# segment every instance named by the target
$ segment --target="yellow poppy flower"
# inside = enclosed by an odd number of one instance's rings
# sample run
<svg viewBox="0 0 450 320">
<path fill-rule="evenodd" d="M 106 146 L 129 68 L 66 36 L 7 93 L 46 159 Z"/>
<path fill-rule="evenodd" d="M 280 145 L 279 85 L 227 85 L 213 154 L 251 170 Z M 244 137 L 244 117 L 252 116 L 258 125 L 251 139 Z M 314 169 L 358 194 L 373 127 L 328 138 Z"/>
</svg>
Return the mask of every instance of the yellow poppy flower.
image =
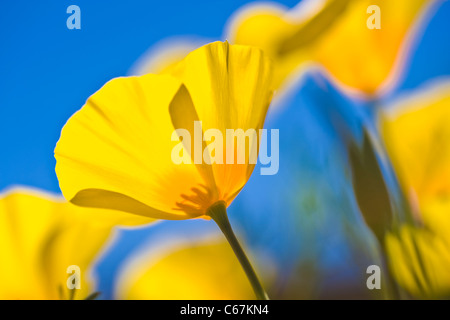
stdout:
<svg viewBox="0 0 450 320">
<path fill-rule="evenodd" d="M 259 147 L 258 133 L 263 126 L 272 95 L 271 84 L 271 63 L 261 50 L 246 46 L 232 46 L 227 43 L 215 42 L 191 52 L 179 63 L 169 68 L 164 75 L 149 74 L 144 76 L 113 79 L 88 99 L 84 107 L 73 116 L 64 127 L 55 150 L 56 170 L 62 191 L 66 199 L 79 206 L 113 209 L 153 218 L 168 219 L 212 218 L 220 227 L 246 272 L 258 298 L 267 299 L 255 273 L 231 229 L 225 210 L 247 182 L 254 168 Z M 245 133 L 253 129 L 254 135 L 244 136 L 244 143 L 235 143 L 235 134 L 228 140 L 229 130 Z M 223 137 L 227 137 L 227 141 L 220 144 L 216 135 L 207 138 L 206 133 L 212 129 Z"/>
<path fill-rule="evenodd" d="M 412 207 L 417 226 L 407 226 L 397 234 L 397 239 L 394 235 L 388 236 L 387 247 L 391 251 L 392 265 L 399 282 L 417 297 L 437 297 L 450 296 L 450 278 L 448 272 L 450 265 L 450 181 L 450 129 L 448 125 L 450 121 L 450 83 L 446 82 L 432 87 L 402 100 L 384 114 L 380 125 L 385 144 L 402 187 Z M 403 271 L 407 265 L 411 268 L 408 273 Z M 402 254 L 397 253 L 403 250 Z"/>
<path fill-rule="evenodd" d="M 185 219 L 203 216 L 212 204 L 222 201 L 229 205 L 248 180 L 255 165 L 248 162 L 244 164 L 208 164 L 204 161 L 199 164 L 175 164 L 172 158 L 172 150 L 180 141 L 171 141 L 175 129 L 187 129 L 194 138 L 194 121 L 201 121 L 203 131 L 214 128 L 226 135 L 226 129 L 262 129 L 271 97 L 270 82 L 270 63 L 260 50 L 244 46 L 232 46 L 227 43 L 215 42 L 193 51 L 182 61 L 171 69 L 170 74 L 122 78 L 113 79 L 88 99 L 84 107 L 73 116 L 64 127 L 55 151 L 56 169 L 62 192 L 66 198 L 77 205 L 121 210 L 149 217 L 163 219 Z M 190 149 L 179 152 L 193 156 L 195 151 Z M 223 154 L 229 153 L 228 147 L 225 143 Z M 250 138 L 249 145 L 258 144 Z M 208 146 L 203 142 L 202 151 Z"/>
<path fill-rule="evenodd" d="M 303 1 L 290 11 L 277 5 L 257 4 L 250 5 L 237 12 L 229 23 L 227 37 L 231 43 L 253 45 L 261 48 L 271 56 L 275 63 L 275 87 L 283 87 L 298 71 L 303 70 L 307 62 L 315 62 L 325 67 L 327 73 L 343 88 L 352 93 L 374 95 L 387 88 L 398 75 L 400 69 L 405 60 L 405 55 L 418 28 L 417 27 L 428 10 L 435 1 L 417 0 L 330 0 L 326 1 Z M 381 29 L 368 29 L 368 21 L 375 12 L 367 9 L 374 4 L 380 8 Z"/>
<path fill-rule="evenodd" d="M 149 247 L 144 254 L 138 254 L 128 262 L 121 272 L 116 289 L 116 299 L 156 299 L 202 300 L 209 299 L 215 300 L 240 299 L 254 299 L 252 288 L 228 244 L 215 238 L 208 238 L 200 241 L 177 243 L 160 245 L 151 249 Z"/>
<path fill-rule="evenodd" d="M 94 283 L 90 268 L 109 236 L 112 226 L 118 224 L 131 225 L 149 222 L 149 219 L 108 210 L 84 209 L 68 203 L 62 198 L 24 188 L 12 189 L 0 197 L 0 299 L 68 299 L 72 296 L 76 299 L 84 299 L 94 292 Z M 68 289 L 67 283 L 68 277 L 76 271 L 69 266 L 76 266 L 80 268 L 80 289 Z"/>
</svg>

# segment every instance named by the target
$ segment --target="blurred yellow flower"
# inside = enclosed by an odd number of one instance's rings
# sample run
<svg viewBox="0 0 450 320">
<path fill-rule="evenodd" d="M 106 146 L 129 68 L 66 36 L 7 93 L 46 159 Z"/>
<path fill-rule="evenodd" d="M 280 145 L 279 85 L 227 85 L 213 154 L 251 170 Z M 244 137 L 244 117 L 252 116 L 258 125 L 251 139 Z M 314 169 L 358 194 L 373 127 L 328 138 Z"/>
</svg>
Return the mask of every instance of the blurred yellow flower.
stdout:
<svg viewBox="0 0 450 320">
<path fill-rule="evenodd" d="M 400 101 L 392 108 L 385 112 L 380 125 L 386 147 L 398 176 L 402 188 L 407 196 L 413 211 L 416 226 L 405 226 L 398 232 L 397 237 L 393 234 L 387 238 L 388 249 L 391 253 L 393 269 L 398 281 L 414 295 L 422 297 L 437 297 L 450 296 L 450 228 L 450 125 L 450 82 L 443 82 Z M 407 265 L 410 272 L 403 271 Z"/>
<path fill-rule="evenodd" d="M 450 223 L 447 215 L 439 216 L 435 214 L 450 204 L 450 128 L 448 124 L 450 120 L 450 83 L 444 82 L 412 95 L 406 99 L 401 100 L 383 114 L 381 124 L 381 130 L 386 147 L 403 189 L 413 206 L 421 212 L 421 218 L 428 224 L 432 223 L 434 229 L 438 230 L 442 227 L 443 231 L 449 228 L 443 225 Z M 433 223 L 437 217 L 439 222 Z"/>
<path fill-rule="evenodd" d="M 243 271 L 235 257 L 229 245 L 225 242 L 214 239 L 207 239 L 203 241 L 199 241 L 192 243 L 185 241 L 181 244 L 173 244 L 165 248 L 163 244 L 156 250 L 149 250 L 143 255 L 139 254 L 126 265 L 120 274 L 116 291 L 116 299 L 177 299 L 181 300 L 226 299 L 254 299 L 254 293 Z"/>
<path fill-rule="evenodd" d="M 112 226 L 117 224 L 132 225 L 151 222 L 149 219 L 109 210 L 83 209 L 67 203 L 64 199 L 28 189 L 12 189 L 0 197 L 0 299 L 69 299 L 73 293 L 75 299 L 83 299 L 94 292 L 94 279 L 91 273 L 90 269 L 101 251 L 109 236 Z M 71 292 L 67 285 L 68 277 L 73 273 L 68 273 L 68 267 L 76 265 L 80 268 L 81 288 Z"/>
<path fill-rule="evenodd" d="M 386 232 L 392 226 L 393 216 L 389 194 L 383 175 L 382 171 L 378 162 L 375 148 L 368 133 L 364 130 L 364 138 L 360 147 L 355 143 L 351 143 L 348 148 L 349 163 L 352 173 L 353 188 L 359 209 L 365 222 L 380 242 L 384 239 Z"/>
<path fill-rule="evenodd" d="M 257 132 L 263 128 L 266 114 L 272 97 L 271 82 L 272 65 L 260 49 L 215 41 L 192 52 L 181 61 L 167 68 L 164 75 L 149 74 L 144 76 L 113 79 L 88 99 L 84 107 L 69 119 L 62 131 L 60 139 L 55 149 L 56 169 L 62 191 L 66 199 L 79 206 L 114 209 L 156 219 L 169 219 L 212 218 L 220 227 L 246 272 L 258 298 L 263 299 L 268 298 L 232 230 L 227 217 L 226 209 L 244 186 L 252 173 L 256 162 L 248 161 L 258 155 L 259 144 Z M 218 146 L 217 136 L 207 138 L 202 132 L 217 131 L 224 138 L 230 130 L 253 131 L 255 135 L 244 135 L 244 143 L 235 143 L 235 136 Z M 212 152 L 227 155 L 227 162 L 211 162 Z M 173 158 L 175 149 L 182 160 L 179 164 Z M 238 154 L 245 156 L 245 161 L 237 162 Z M 198 161 L 198 150 L 205 160 Z M 234 161 L 228 161 L 228 155 L 232 155 Z M 198 142 L 191 143 L 191 136 Z"/>
<path fill-rule="evenodd" d="M 203 131 L 213 128 L 220 130 L 225 137 L 225 129 L 262 129 L 272 93 L 270 88 L 271 64 L 259 49 L 243 46 L 232 46 L 227 43 L 215 42 L 195 50 L 179 63 L 171 67 L 167 74 L 113 79 L 88 99 L 84 107 L 69 120 L 63 129 L 55 151 L 56 169 L 63 195 L 73 203 L 82 206 L 116 209 L 148 217 L 164 219 L 186 219 L 204 216 L 210 206 L 221 201 L 229 205 L 246 183 L 254 167 L 252 163 L 240 164 L 175 164 L 171 158 L 173 146 L 180 141 L 173 142 L 171 138 L 175 129 L 186 128 L 194 137 L 194 121 L 202 121 Z M 259 142 L 250 139 L 249 146 Z M 188 155 L 194 156 L 193 150 L 187 150 Z M 204 141 L 203 149 L 208 147 Z"/>
<path fill-rule="evenodd" d="M 443 298 L 450 298 L 450 244 L 447 238 L 428 229 L 423 227 L 417 227 L 409 225 L 405 225 L 400 228 L 398 233 L 392 232 L 387 234 L 385 242 L 389 259 L 389 266 L 395 280 L 415 298 L 426 298 L 430 299 Z M 446 233 L 450 234 L 450 227 Z"/>
<path fill-rule="evenodd" d="M 238 11 L 231 19 L 228 26 L 227 37 L 231 43 L 251 45 L 262 49 L 275 61 L 275 86 L 282 89 L 296 73 L 304 69 L 308 62 L 316 62 L 323 66 L 328 74 L 343 88 L 352 93 L 362 94 L 371 96 L 388 87 L 399 74 L 407 52 L 420 22 L 429 8 L 436 1 L 416 0 L 326 0 L 322 1 L 302 1 L 295 8 L 288 10 L 276 4 L 251 4 Z M 378 5 L 381 13 L 381 29 L 369 29 L 366 21 L 372 16 L 368 8 L 373 5 Z"/>
</svg>

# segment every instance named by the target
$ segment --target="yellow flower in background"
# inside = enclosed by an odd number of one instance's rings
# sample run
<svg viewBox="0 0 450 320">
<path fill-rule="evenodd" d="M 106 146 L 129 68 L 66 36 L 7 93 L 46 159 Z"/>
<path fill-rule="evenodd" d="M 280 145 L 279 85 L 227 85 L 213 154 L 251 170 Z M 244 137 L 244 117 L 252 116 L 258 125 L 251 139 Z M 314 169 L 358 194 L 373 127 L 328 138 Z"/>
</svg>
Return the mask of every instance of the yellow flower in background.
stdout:
<svg viewBox="0 0 450 320">
<path fill-rule="evenodd" d="M 227 243 L 214 238 L 193 242 L 184 241 L 180 244 L 160 244 L 156 247 L 146 249 L 144 254 L 139 254 L 132 258 L 121 271 L 116 289 L 116 299 L 150 299 L 163 300 L 167 299 L 184 300 L 203 300 L 209 299 L 213 300 L 228 299 L 254 299 L 254 293 L 242 269 L 234 256 L 233 252 Z"/>
<path fill-rule="evenodd" d="M 288 83 L 290 78 L 294 77 L 296 72 L 304 69 L 308 62 L 316 62 L 323 66 L 328 74 L 342 87 L 352 92 L 372 96 L 391 85 L 393 80 L 398 77 L 406 55 L 420 23 L 435 1 L 417 0 L 326 0 L 322 1 L 302 1 L 294 8 L 289 10 L 275 4 L 252 4 L 237 12 L 229 22 L 227 37 L 231 43 L 253 45 L 262 49 L 275 61 L 275 87 L 282 87 Z M 367 22 L 373 13 L 367 9 L 374 4 L 380 8 L 381 29 L 368 29 Z"/>
<path fill-rule="evenodd" d="M 73 116 L 64 127 L 55 151 L 57 173 L 62 191 L 66 199 L 77 205 L 121 210 L 148 217 L 163 219 L 186 219 L 204 216 L 211 205 L 223 201 L 228 206 L 243 187 L 251 175 L 254 165 L 248 162 L 244 164 L 193 164 L 175 164 L 172 159 L 172 148 L 178 143 L 171 140 L 175 129 L 187 129 L 194 138 L 194 121 L 202 121 L 203 132 L 211 128 L 220 130 L 225 137 L 225 129 L 262 129 L 271 98 L 270 82 L 271 64 L 259 49 L 243 46 L 232 46 L 227 43 L 215 42 L 195 50 L 170 70 L 170 74 L 122 78 L 113 79 L 88 99 L 84 107 Z M 193 156 L 193 150 L 187 150 L 187 154 Z M 250 145 L 258 142 L 251 140 Z"/>
<path fill-rule="evenodd" d="M 440 233 L 445 234 L 450 226 L 449 214 L 445 214 L 445 207 L 450 208 L 450 128 L 450 82 L 444 82 L 435 85 L 398 102 L 391 108 L 384 112 L 380 126 L 386 147 L 403 189 L 413 205 L 421 214 L 421 219 L 428 225 L 432 224 L 435 230 L 442 229 Z"/>
<path fill-rule="evenodd" d="M 24 188 L 17 188 L 9 191 L 0 197 L 0 299 L 70 299 L 72 295 L 76 299 L 84 299 L 94 292 L 95 288 L 94 278 L 90 271 L 92 266 L 108 239 L 112 226 L 117 224 L 130 225 L 149 223 L 149 219 L 108 210 L 84 209 L 68 203 L 62 198 Z M 69 290 L 67 283 L 68 277 L 74 273 L 67 273 L 69 266 L 78 266 L 80 270 L 81 289 Z"/>
<path fill-rule="evenodd" d="M 383 114 L 380 126 L 384 141 L 403 190 L 407 196 L 412 207 L 417 226 L 411 226 L 407 225 L 400 230 L 397 235 L 393 234 L 387 238 L 387 245 L 392 257 L 392 267 L 399 283 L 416 296 L 423 297 L 450 297 L 450 291 L 450 222 L 450 125 L 450 82 L 443 82 L 401 100 Z M 403 271 L 408 267 L 409 272 Z"/>
<path fill-rule="evenodd" d="M 450 244 L 447 237 L 435 233 L 434 231 L 424 227 L 418 227 L 410 225 L 403 225 L 397 233 L 393 232 L 388 233 L 385 240 L 386 248 L 389 259 L 389 266 L 395 280 L 415 298 L 435 299 L 438 298 L 450 298 Z M 450 235 L 450 227 L 446 232 Z"/>
</svg>

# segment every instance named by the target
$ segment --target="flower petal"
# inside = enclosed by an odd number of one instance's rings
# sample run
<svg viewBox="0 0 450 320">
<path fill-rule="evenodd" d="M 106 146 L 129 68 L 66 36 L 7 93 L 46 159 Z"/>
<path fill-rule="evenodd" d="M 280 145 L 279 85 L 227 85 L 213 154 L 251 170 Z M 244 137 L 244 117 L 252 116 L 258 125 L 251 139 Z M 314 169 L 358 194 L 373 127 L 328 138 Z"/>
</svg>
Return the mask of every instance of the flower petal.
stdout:
<svg viewBox="0 0 450 320">
<path fill-rule="evenodd" d="M 162 73 L 166 70 L 182 60 L 187 54 L 196 49 L 209 42 L 205 39 L 194 37 L 176 37 L 166 39 L 154 45 L 137 60 L 130 70 L 130 75 L 143 75 L 151 73 L 154 74 L 158 74 Z"/>
<path fill-rule="evenodd" d="M 191 52 L 185 59 L 167 72 L 181 80 L 186 87 L 192 99 L 193 107 L 189 108 L 180 105 L 175 99 L 171 107 L 172 122 L 184 121 L 188 118 L 190 123 L 197 118 L 202 121 L 202 128 L 204 132 L 210 129 L 218 129 L 225 140 L 227 129 L 257 130 L 262 129 L 272 95 L 271 79 L 272 65 L 268 58 L 258 49 L 246 46 L 230 45 L 226 42 L 215 42 Z M 230 203 L 239 191 L 245 185 L 255 165 L 249 163 L 249 152 L 254 144 L 258 144 L 258 138 L 250 137 L 247 151 L 241 148 L 238 152 L 245 152 L 246 158 L 245 164 L 226 164 L 226 152 L 234 152 L 235 157 L 237 152 L 224 142 L 222 155 L 223 164 L 213 164 L 212 168 L 220 199 Z M 183 112 L 176 113 L 182 108 Z"/>
<path fill-rule="evenodd" d="M 158 255 L 137 256 L 125 267 L 120 276 L 116 293 L 118 299 L 184 299 L 188 300 L 205 299 L 254 299 L 254 293 L 240 265 L 229 246 L 226 242 L 208 241 L 208 243 L 200 243 L 168 248 Z"/>
<path fill-rule="evenodd" d="M 422 16 L 434 1 L 420 0 L 398 0 L 394 1 L 388 0 L 353 0 L 340 18 L 321 40 L 314 53 L 315 59 L 323 65 L 330 73 L 332 77 L 345 87 L 359 90 L 367 94 L 372 95 L 389 88 L 397 78 L 407 58 L 407 54 L 418 28 L 416 24 L 421 22 Z M 368 7 L 376 4 L 380 9 L 381 29 L 368 29 L 367 21 L 371 15 L 367 13 Z"/>
<path fill-rule="evenodd" d="M 411 294 L 416 298 L 429 299 L 437 299 L 448 298 L 450 294 L 450 274 L 447 269 L 450 264 L 450 243 L 445 241 L 428 230 L 409 226 L 405 226 L 400 229 L 399 234 L 389 234 L 386 238 L 386 246 L 389 258 L 389 265 L 396 281 Z"/>
<path fill-rule="evenodd" d="M 74 265 L 79 266 L 81 273 L 81 289 L 75 291 L 75 299 L 82 299 L 93 292 L 94 283 L 90 273 L 90 269 L 94 261 L 107 241 L 114 226 L 120 224 L 130 225 L 148 223 L 150 219 L 115 211 L 80 208 L 67 202 L 61 197 L 52 196 L 46 193 L 24 188 L 16 188 L 10 190 L 0 198 L 0 284 L 0 299 L 68 299 L 70 295 L 66 283 L 68 278 L 67 267 Z M 63 296 L 60 296 L 59 289 L 62 288 Z"/>
<path fill-rule="evenodd" d="M 421 23 L 431 7 L 437 1 L 415 0 L 332 0 L 316 1 L 301 1 L 295 8 L 288 10 L 276 5 L 264 5 L 258 4 L 245 7 L 234 16 L 228 29 L 228 37 L 232 43 L 258 46 L 265 51 L 275 62 L 275 86 L 282 89 L 294 79 L 296 74 L 303 71 L 308 62 L 319 63 L 337 84 L 351 93 L 373 95 L 390 88 L 399 75 L 406 60 L 406 55 Z M 377 5 L 381 11 L 381 29 L 369 29 L 366 24 L 372 13 L 366 11 L 373 5 Z"/>
<path fill-rule="evenodd" d="M 342 9 L 351 0 L 339 0 L 335 1 L 310 1 L 302 1 L 294 8 L 290 10 L 285 7 L 275 3 L 252 3 L 237 11 L 228 22 L 227 36 L 231 43 L 254 46 L 260 48 L 273 59 L 275 65 L 273 83 L 278 95 L 282 94 L 289 88 L 290 82 L 296 78 L 297 74 L 303 71 L 309 61 L 313 60 L 313 46 L 340 16 Z"/>
<path fill-rule="evenodd" d="M 147 75 L 145 76 L 113 79 L 88 99 L 84 107 L 73 116 L 64 127 L 55 151 L 57 162 L 56 170 L 64 196 L 72 202 L 78 205 L 102 208 L 116 209 L 153 218 L 170 219 L 187 219 L 201 214 L 189 214 L 179 209 L 177 203 L 183 202 L 182 194 L 192 194 L 192 188 L 202 186 L 206 184 L 194 165 L 176 165 L 171 159 L 172 149 L 177 142 L 171 140 L 174 129 L 168 110 L 171 102 L 181 85 L 179 81 L 167 75 Z"/>
<path fill-rule="evenodd" d="M 0 299 L 43 299 L 48 298 L 44 273 L 40 262 L 42 250 L 46 237 L 54 230 L 58 228 L 60 217 L 53 213 L 60 203 L 53 203 L 41 198 L 12 192 L 13 193 L 0 197 Z M 54 291 L 56 299 L 57 290 L 55 286 Z"/>
<path fill-rule="evenodd" d="M 387 111 L 382 118 L 380 125 L 386 147 L 406 193 L 413 190 L 421 203 L 437 197 L 450 196 L 450 128 L 448 124 L 450 120 L 450 82 L 444 82 L 424 90 L 398 102 Z"/>
<path fill-rule="evenodd" d="M 382 117 L 380 126 L 387 149 L 404 191 L 408 196 L 421 227 L 403 226 L 397 234 L 388 235 L 386 239 L 387 247 L 391 257 L 391 267 L 398 282 L 416 297 L 423 298 L 448 298 L 450 291 L 450 277 L 448 271 L 450 260 L 450 133 L 448 124 L 450 120 L 450 83 L 442 82 L 399 101 L 388 109 Z"/>
</svg>

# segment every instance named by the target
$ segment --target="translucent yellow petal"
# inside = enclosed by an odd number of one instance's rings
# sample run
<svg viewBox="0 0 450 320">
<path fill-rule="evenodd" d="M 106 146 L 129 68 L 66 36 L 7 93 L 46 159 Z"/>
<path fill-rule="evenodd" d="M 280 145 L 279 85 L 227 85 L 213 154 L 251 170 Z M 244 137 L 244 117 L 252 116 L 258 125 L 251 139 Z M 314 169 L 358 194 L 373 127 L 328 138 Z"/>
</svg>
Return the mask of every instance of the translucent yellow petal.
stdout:
<svg viewBox="0 0 450 320">
<path fill-rule="evenodd" d="M 190 194 L 192 189 L 206 184 L 194 165 L 176 165 L 171 158 L 172 148 L 179 142 L 170 140 L 174 129 L 169 112 L 169 105 L 180 87 L 180 82 L 170 76 L 154 75 L 113 79 L 88 99 L 84 107 L 69 120 L 63 129 L 55 151 L 57 162 L 56 170 L 64 196 L 72 202 L 79 205 L 102 208 L 116 209 L 148 217 L 168 219 L 183 219 L 193 217 L 178 208 L 177 203 L 183 200 L 182 195 Z"/>
<path fill-rule="evenodd" d="M 259 49 L 217 42 L 202 47 L 189 54 L 185 59 L 168 70 L 171 75 L 151 75 L 114 79 L 89 98 L 85 106 L 71 118 L 65 126 L 55 151 L 57 162 L 56 170 L 64 196 L 73 203 L 82 206 L 120 210 L 148 217 L 167 219 L 184 219 L 203 216 L 210 205 L 219 200 L 225 200 L 229 204 L 246 182 L 254 167 L 254 163 L 249 163 L 249 150 L 255 150 L 252 155 L 258 154 L 258 137 L 249 135 L 248 146 L 223 144 L 223 153 L 242 151 L 247 160 L 244 164 L 208 164 L 203 153 L 196 162 L 176 164 L 172 158 L 173 148 L 182 143 L 182 152 L 187 152 L 192 160 L 194 152 L 185 141 L 190 138 L 192 148 L 200 138 L 202 150 L 206 145 L 202 138 L 202 127 L 196 135 L 195 124 L 202 122 L 203 130 L 216 129 L 225 137 L 227 129 L 253 130 L 257 133 L 262 128 L 272 93 L 270 86 L 271 63 Z M 187 130 L 189 137 L 173 135 L 175 129 Z"/>
<path fill-rule="evenodd" d="M 240 299 L 254 299 L 254 293 L 239 263 L 228 244 L 224 242 L 208 241 L 208 244 L 202 242 L 188 246 L 176 246 L 159 254 L 139 258 L 125 268 L 120 277 L 116 293 L 118 299 Z"/>
<path fill-rule="evenodd" d="M 49 297 L 46 290 L 45 272 L 41 263 L 41 256 L 47 237 L 58 228 L 61 217 L 54 214 L 56 208 L 60 205 L 42 198 L 17 193 L 13 193 L 0 197 L 0 299 L 44 299 Z M 57 294 L 57 288 L 53 288 Z"/>
<path fill-rule="evenodd" d="M 440 83 L 400 101 L 383 116 L 380 125 L 384 141 L 389 154 L 406 194 L 414 195 L 422 208 L 429 202 L 433 202 L 438 198 L 444 199 L 450 197 L 450 125 L 450 83 Z"/>
<path fill-rule="evenodd" d="M 67 280 L 69 275 L 68 270 L 68 266 L 76 266 L 80 268 L 81 274 L 81 288 L 74 291 L 74 299 L 84 299 L 95 291 L 95 279 L 92 273 L 91 268 L 100 254 L 110 235 L 112 227 L 100 226 L 101 225 L 94 226 L 86 222 L 73 221 L 65 221 L 54 233 L 49 235 L 49 238 L 45 244 L 42 254 L 42 258 L 43 268 L 45 272 L 47 294 L 54 299 L 69 299 L 71 295 L 70 291 L 67 287 Z M 72 211 L 83 210 L 96 210 L 80 208 L 68 203 L 61 204 L 61 208 L 71 206 L 66 215 L 73 215 Z M 63 297 L 59 297 L 59 286 L 62 286 L 63 292 Z"/>
<path fill-rule="evenodd" d="M 426 229 L 422 229 L 409 226 L 403 226 L 398 234 L 389 234 L 386 238 L 386 245 L 389 258 L 389 264 L 396 281 L 411 294 L 416 298 L 446 298 L 450 297 L 450 275 L 449 271 L 450 261 L 450 244 Z"/>
<path fill-rule="evenodd" d="M 280 36 L 291 32 L 294 25 L 285 19 L 285 15 L 288 11 L 285 7 L 275 4 L 264 4 L 254 3 L 240 9 L 232 16 L 228 24 L 227 37 L 231 43 L 241 44 L 258 47 L 269 53 L 273 56 L 277 51 L 277 45 L 280 41 Z"/>
<path fill-rule="evenodd" d="M 68 277 L 67 268 L 73 265 L 79 266 L 81 273 L 81 289 L 75 291 L 75 299 L 83 299 L 93 292 L 94 288 L 93 278 L 90 272 L 94 259 L 98 256 L 109 237 L 112 227 L 118 224 L 135 224 L 140 219 L 130 219 L 128 214 L 104 210 L 90 209 L 81 208 L 66 202 L 62 197 L 58 197 L 28 189 L 21 188 L 10 190 L 0 198 L 0 284 L 0 299 L 68 299 L 70 295 L 66 282 Z M 149 219 L 140 218 L 142 223 L 148 222 Z M 96 217 L 104 215 L 103 219 L 96 220 Z M 64 296 L 59 296 L 61 287 Z"/>
<path fill-rule="evenodd" d="M 227 129 L 257 130 L 262 129 L 272 95 L 271 80 L 272 65 L 268 58 L 258 49 L 246 46 L 230 45 L 226 42 L 216 42 L 200 48 L 190 53 L 183 61 L 171 68 L 168 72 L 182 81 L 191 97 L 193 104 L 188 106 L 180 104 L 187 99 L 177 97 L 170 108 L 173 124 L 180 122 L 185 126 L 197 119 L 202 120 L 202 128 L 204 132 L 210 129 L 218 129 L 225 140 Z M 258 137 L 250 136 L 247 141 L 248 145 L 244 148 L 237 150 L 223 142 L 223 164 L 212 164 L 214 179 L 218 192 L 219 199 L 230 203 L 245 184 L 255 165 L 248 162 L 250 151 L 253 146 L 258 144 Z M 246 160 L 244 164 L 237 164 L 237 160 L 232 164 L 226 163 L 226 154 L 233 152 L 236 157 L 238 151 L 246 154 Z M 239 147 L 236 142 L 235 147 Z"/>
<path fill-rule="evenodd" d="M 406 99 L 401 100 L 384 114 L 380 125 L 387 149 L 404 191 L 413 206 L 422 229 L 413 227 L 403 227 L 398 237 L 392 235 L 387 241 L 391 252 L 392 266 L 400 283 L 416 296 L 429 298 L 450 296 L 450 275 L 448 271 L 450 266 L 450 132 L 448 124 L 450 120 L 450 84 L 445 82 L 432 85 L 421 92 L 411 95 Z"/>
</svg>

